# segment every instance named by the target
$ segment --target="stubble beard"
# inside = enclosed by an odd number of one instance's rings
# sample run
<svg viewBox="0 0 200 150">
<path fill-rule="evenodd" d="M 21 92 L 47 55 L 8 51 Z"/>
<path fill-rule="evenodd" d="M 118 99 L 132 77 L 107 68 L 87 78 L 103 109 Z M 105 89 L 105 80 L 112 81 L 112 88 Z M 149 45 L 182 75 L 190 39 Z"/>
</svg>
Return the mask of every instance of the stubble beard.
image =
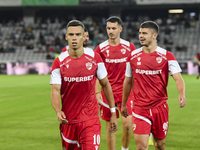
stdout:
<svg viewBox="0 0 200 150">
<path fill-rule="evenodd" d="M 83 47 L 87 47 L 89 45 L 87 44 L 83 44 Z"/>
<path fill-rule="evenodd" d="M 153 42 L 150 41 L 146 44 L 141 44 L 141 46 L 149 47 L 149 45 Z"/>
</svg>

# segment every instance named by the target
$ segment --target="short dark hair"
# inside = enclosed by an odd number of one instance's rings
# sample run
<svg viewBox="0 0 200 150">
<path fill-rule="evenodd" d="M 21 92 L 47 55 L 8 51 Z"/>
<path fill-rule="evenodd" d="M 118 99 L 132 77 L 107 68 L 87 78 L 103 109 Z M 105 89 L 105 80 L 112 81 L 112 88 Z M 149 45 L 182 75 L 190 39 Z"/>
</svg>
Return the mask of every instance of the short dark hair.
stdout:
<svg viewBox="0 0 200 150">
<path fill-rule="evenodd" d="M 72 26 L 77 27 L 75 26 L 80 26 L 84 29 L 82 30 L 85 30 L 85 26 L 84 25 L 81 21 L 77 20 L 72 20 L 67 24 L 67 28 Z"/>
<path fill-rule="evenodd" d="M 157 34 L 159 31 L 159 26 L 157 25 L 158 24 L 152 21 L 147 21 L 143 22 L 140 26 L 140 28 L 150 28 L 155 30 Z"/>
<path fill-rule="evenodd" d="M 84 32 L 88 32 L 89 31 L 85 28 L 84 27 Z"/>
<path fill-rule="evenodd" d="M 105 21 L 113 23 L 117 22 L 121 27 L 122 25 L 122 21 L 119 17 L 115 16 L 112 16 L 110 17 Z"/>
</svg>

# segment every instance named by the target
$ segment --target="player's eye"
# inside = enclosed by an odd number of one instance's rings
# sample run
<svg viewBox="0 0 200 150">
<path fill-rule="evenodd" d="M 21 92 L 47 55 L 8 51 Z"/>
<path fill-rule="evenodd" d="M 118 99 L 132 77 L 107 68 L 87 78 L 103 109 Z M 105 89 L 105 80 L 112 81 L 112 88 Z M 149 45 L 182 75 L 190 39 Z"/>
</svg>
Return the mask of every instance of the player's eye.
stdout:
<svg viewBox="0 0 200 150">
<path fill-rule="evenodd" d="M 70 33 L 67 35 L 72 36 L 75 34 Z"/>
</svg>

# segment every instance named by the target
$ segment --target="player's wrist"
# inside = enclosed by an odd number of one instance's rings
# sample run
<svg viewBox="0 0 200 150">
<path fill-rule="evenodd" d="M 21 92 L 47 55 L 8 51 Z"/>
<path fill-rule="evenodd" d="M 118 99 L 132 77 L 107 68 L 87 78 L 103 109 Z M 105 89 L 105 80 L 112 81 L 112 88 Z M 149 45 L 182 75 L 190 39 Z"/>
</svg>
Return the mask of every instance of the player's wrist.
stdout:
<svg viewBox="0 0 200 150">
<path fill-rule="evenodd" d="M 100 94 L 100 92 L 96 92 L 95 94 L 98 95 L 96 94 Z"/>
<path fill-rule="evenodd" d="M 116 111 L 115 107 L 111 108 L 110 109 L 111 113 L 115 113 Z"/>
<path fill-rule="evenodd" d="M 126 104 L 122 102 L 122 105 L 123 107 L 127 105 Z"/>
</svg>

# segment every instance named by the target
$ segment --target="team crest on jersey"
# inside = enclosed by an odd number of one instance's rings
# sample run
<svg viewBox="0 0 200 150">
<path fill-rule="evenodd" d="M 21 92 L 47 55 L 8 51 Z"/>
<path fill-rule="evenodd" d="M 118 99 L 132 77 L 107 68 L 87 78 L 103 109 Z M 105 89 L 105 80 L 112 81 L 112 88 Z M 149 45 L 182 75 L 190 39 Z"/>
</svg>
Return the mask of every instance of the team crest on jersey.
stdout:
<svg viewBox="0 0 200 150">
<path fill-rule="evenodd" d="M 126 49 L 121 49 L 121 53 L 124 54 L 126 53 Z"/>
<path fill-rule="evenodd" d="M 162 57 L 156 57 L 156 59 L 157 63 L 161 63 L 162 61 Z"/>
<path fill-rule="evenodd" d="M 101 110 L 100 113 L 101 116 L 103 116 L 103 110 Z"/>
<path fill-rule="evenodd" d="M 165 122 L 163 125 L 163 130 L 166 136 L 167 133 L 168 127 L 168 122 Z"/>
<path fill-rule="evenodd" d="M 93 69 L 92 68 L 92 63 L 88 62 L 87 64 L 86 62 L 86 68 L 89 70 Z"/>
</svg>

